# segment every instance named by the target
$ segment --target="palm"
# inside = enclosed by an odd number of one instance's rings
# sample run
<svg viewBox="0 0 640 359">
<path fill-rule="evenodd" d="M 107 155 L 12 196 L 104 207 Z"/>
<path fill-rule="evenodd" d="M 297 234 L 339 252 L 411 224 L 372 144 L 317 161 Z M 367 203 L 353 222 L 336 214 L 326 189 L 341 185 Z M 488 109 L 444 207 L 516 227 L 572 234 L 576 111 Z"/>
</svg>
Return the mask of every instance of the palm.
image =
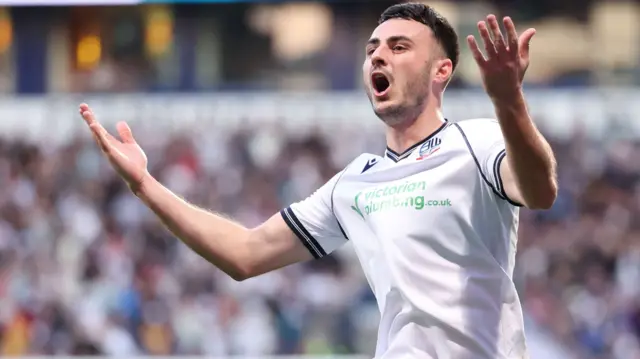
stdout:
<svg viewBox="0 0 640 359">
<path fill-rule="evenodd" d="M 107 134 L 107 138 L 113 149 L 113 153 L 109 154 L 109 153 L 106 154 L 116 171 L 128 182 L 136 183 L 140 181 L 146 172 L 147 168 L 147 158 L 145 154 L 138 144 L 134 143 L 125 143 L 120 141 L 109 134 Z"/>
<path fill-rule="evenodd" d="M 80 106 L 80 113 L 93 132 L 94 137 L 101 150 L 112 166 L 127 183 L 133 189 L 137 188 L 142 182 L 147 173 L 147 158 L 144 152 L 135 140 L 130 129 L 126 123 L 122 122 L 118 123 L 117 128 L 120 140 L 109 134 L 95 118 L 94 114 L 88 106 L 84 104 Z"/>
</svg>

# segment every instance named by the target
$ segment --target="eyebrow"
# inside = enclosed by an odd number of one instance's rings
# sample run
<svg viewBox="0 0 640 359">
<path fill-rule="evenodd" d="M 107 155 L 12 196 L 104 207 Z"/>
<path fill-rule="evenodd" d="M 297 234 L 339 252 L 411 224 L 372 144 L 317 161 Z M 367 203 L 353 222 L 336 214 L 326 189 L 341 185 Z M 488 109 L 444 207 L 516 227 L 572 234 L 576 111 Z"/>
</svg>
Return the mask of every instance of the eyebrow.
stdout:
<svg viewBox="0 0 640 359">
<path fill-rule="evenodd" d="M 409 37 L 402 35 L 395 35 L 397 36 L 392 36 L 387 39 L 388 42 L 395 42 L 404 41 L 413 42 Z M 379 38 L 372 38 L 368 40 L 367 45 L 377 45 L 381 42 Z"/>
</svg>

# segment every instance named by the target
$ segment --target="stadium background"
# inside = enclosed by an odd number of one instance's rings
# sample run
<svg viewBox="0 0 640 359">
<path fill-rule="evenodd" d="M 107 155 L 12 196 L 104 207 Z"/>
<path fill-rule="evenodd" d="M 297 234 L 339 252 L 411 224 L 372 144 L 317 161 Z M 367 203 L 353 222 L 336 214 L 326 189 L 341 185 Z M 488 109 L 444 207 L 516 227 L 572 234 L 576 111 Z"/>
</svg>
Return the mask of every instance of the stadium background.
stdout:
<svg viewBox="0 0 640 359">
<path fill-rule="evenodd" d="M 382 129 L 359 86 L 365 42 L 388 1 L 287 2 L 215 4 L 171 3 L 118 6 L 81 6 L 93 1 L 22 1 L 0 1 L 0 248 L 0 355 L 222 356 L 256 357 L 278 355 L 372 355 L 377 327 L 377 307 L 349 246 L 327 259 L 297 265 L 240 283 L 234 283 L 171 237 L 119 181 L 97 151 L 76 111 L 78 103 L 88 101 L 111 130 L 116 120 L 128 120 L 149 157 L 151 172 L 169 187 L 192 202 L 225 213 L 252 227 L 285 205 L 306 196 L 359 153 L 384 151 Z M 512 16 L 520 29 L 533 25 L 538 31 L 532 42 L 532 64 L 527 77 L 527 94 L 536 121 L 555 149 L 559 165 L 560 192 L 555 206 L 547 211 L 522 211 L 516 280 L 525 310 L 527 333 L 533 359 L 640 359 L 640 107 L 639 100 L 640 4 L 630 1 L 543 0 L 441 1 L 429 2 L 451 20 L 462 36 L 473 32 L 476 21 L 489 13 Z M 463 60 L 445 98 L 445 115 L 451 120 L 492 115 L 490 103 L 479 87 L 478 72 L 463 43 Z"/>
</svg>

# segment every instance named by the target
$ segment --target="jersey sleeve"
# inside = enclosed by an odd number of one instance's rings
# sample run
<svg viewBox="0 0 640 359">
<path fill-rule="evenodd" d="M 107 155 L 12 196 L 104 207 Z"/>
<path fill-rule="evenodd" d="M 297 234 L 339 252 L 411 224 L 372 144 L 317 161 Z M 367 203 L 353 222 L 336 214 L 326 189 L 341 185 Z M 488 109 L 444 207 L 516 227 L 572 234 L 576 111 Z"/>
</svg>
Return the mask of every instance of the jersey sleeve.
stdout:
<svg viewBox="0 0 640 359">
<path fill-rule="evenodd" d="M 281 215 L 286 223 L 310 252 L 317 259 L 325 256 L 338 248 L 348 240 L 333 211 L 333 191 L 342 173 L 341 171 L 310 196 L 303 200 L 292 204 L 280 211 Z"/>
<path fill-rule="evenodd" d="M 468 121 L 468 123 L 461 123 L 460 127 L 480 170 L 482 177 L 497 196 L 513 205 L 521 207 L 522 205 L 509 198 L 506 193 L 500 171 L 500 167 L 506 156 L 506 152 L 504 138 L 498 121 L 493 119 L 478 119 Z"/>
</svg>

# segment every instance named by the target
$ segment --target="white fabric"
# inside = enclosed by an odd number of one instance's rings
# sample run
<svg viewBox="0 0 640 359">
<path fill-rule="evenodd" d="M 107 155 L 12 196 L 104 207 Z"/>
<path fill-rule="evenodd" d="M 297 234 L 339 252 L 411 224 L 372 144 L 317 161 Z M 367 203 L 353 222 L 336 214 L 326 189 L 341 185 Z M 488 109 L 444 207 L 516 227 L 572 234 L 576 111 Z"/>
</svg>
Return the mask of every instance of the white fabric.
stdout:
<svg viewBox="0 0 640 359">
<path fill-rule="evenodd" d="M 429 359 L 518 359 L 527 357 L 521 306 L 512 278 L 515 256 L 519 208 L 516 203 L 506 200 L 497 166 L 504 157 L 504 143 L 498 122 L 487 119 L 476 119 L 453 123 L 445 123 L 439 130 L 404 153 L 399 154 L 387 149 L 384 157 L 368 154 L 362 154 L 310 197 L 283 210 L 283 218 L 317 258 L 327 255 L 347 241 L 351 241 L 370 285 L 376 297 L 381 315 L 375 358 L 386 359 L 414 358 Z"/>
</svg>

